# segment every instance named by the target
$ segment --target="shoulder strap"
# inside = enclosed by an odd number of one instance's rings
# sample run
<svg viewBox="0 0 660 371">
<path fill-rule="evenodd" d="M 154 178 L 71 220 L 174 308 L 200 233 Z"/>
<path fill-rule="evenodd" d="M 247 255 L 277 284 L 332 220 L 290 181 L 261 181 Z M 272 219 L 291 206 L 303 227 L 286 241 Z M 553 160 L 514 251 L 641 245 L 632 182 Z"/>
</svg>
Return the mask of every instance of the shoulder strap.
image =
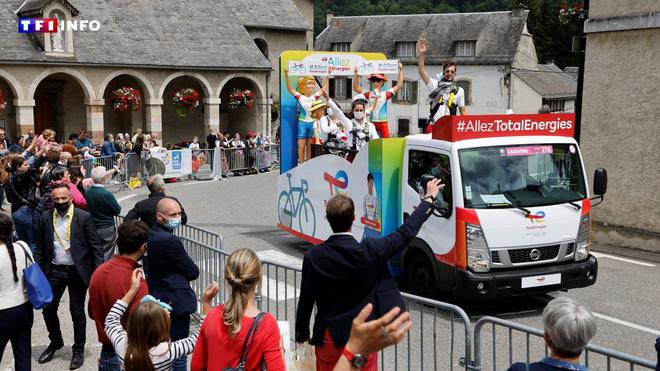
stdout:
<svg viewBox="0 0 660 371">
<path fill-rule="evenodd" d="M 242 347 L 241 354 L 238 367 L 242 369 L 245 365 L 251 347 L 255 336 L 262 319 L 265 315 L 265 312 L 260 312 L 254 319 L 252 324 L 249 329 Z"/>
<path fill-rule="evenodd" d="M 18 241 L 13 245 L 18 245 L 22 248 L 25 258 L 25 266 L 26 268 L 29 266 L 28 261 L 29 260 L 31 264 L 34 264 L 34 261 L 31 255 L 27 250 L 25 247 L 25 243 L 22 241 Z"/>
</svg>

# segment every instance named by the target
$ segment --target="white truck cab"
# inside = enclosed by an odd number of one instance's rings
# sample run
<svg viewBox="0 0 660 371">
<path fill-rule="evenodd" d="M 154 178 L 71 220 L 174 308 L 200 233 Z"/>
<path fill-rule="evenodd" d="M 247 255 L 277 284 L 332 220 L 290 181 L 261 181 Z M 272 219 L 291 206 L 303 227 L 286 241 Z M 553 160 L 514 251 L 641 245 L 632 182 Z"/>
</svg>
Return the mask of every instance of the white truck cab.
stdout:
<svg viewBox="0 0 660 371">
<path fill-rule="evenodd" d="M 356 221 L 352 231 L 357 238 L 385 236 L 403 223 L 421 201 L 426 181 L 434 177 L 442 179 L 446 186 L 434 203 L 436 212 L 423 226 L 415 239 L 402 254 L 390 262 L 390 271 L 404 280 L 412 292 L 425 296 L 442 293 L 473 300 L 483 300 L 584 287 L 594 284 L 597 276 L 597 259 L 590 254 L 591 234 L 591 200 L 579 146 L 573 138 L 574 115 L 570 114 L 550 114 L 546 115 L 463 116 L 444 117 L 436 123 L 432 134 L 422 134 L 374 141 L 356 155 L 352 163 L 336 155 L 322 155 L 281 175 L 278 184 L 283 189 L 279 199 L 294 200 L 284 189 L 284 180 L 298 177 L 309 186 L 307 200 L 299 201 L 301 213 L 297 224 L 288 218 L 282 203 L 278 204 L 279 227 L 317 244 L 332 233 L 322 217 L 324 202 L 336 192 L 345 192 L 356 202 Z M 606 188 L 606 171 L 598 168 L 595 178 L 595 192 L 601 200 Z M 308 220 L 310 209 L 315 218 L 314 236 L 300 219 Z M 316 184 L 315 179 L 324 179 Z"/>
</svg>

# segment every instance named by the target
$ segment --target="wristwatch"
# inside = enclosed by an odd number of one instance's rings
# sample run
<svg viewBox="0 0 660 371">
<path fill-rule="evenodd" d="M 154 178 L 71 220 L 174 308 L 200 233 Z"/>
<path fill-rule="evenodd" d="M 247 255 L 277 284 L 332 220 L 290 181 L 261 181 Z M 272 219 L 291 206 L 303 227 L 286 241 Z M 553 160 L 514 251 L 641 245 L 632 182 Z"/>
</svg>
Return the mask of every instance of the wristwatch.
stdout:
<svg viewBox="0 0 660 371">
<path fill-rule="evenodd" d="M 365 366 L 367 360 L 366 356 L 363 355 L 358 353 L 359 354 L 354 354 L 346 348 L 342 349 L 342 353 L 348 360 L 352 365 L 354 367 L 360 369 Z"/>
<path fill-rule="evenodd" d="M 429 194 L 426 195 L 422 198 L 425 200 L 430 199 L 431 201 L 429 202 L 431 202 L 435 201 L 435 197 Z"/>
</svg>

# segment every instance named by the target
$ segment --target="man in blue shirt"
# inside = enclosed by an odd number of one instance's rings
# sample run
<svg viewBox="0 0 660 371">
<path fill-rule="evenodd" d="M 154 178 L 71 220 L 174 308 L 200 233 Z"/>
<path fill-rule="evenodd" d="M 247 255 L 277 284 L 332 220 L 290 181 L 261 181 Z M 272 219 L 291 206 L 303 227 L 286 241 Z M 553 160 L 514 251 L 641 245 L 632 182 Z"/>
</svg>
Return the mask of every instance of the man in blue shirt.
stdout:
<svg viewBox="0 0 660 371">
<path fill-rule="evenodd" d="M 79 137 L 75 140 L 75 145 L 78 150 L 83 150 L 84 148 L 93 149 L 93 144 L 91 140 L 89 139 L 88 135 L 88 131 L 84 129 L 80 131 Z"/>
<path fill-rule="evenodd" d="M 105 136 L 105 140 L 102 147 L 100 155 L 103 156 L 112 156 L 116 153 L 118 152 L 115 146 L 114 142 L 114 138 L 113 134 L 109 133 L 108 132 Z"/>
<path fill-rule="evenodd" d="M 550 351 L 549 356 L 539 362 L 532 363 L 528 365 L 524 363 L 514 363 L 507 371 L 550 371 L 563 370 L 588 371 L 587 367 L 580 364 L 580 355 L 596 333 L 596 321 L 591 312 L 585 307 L 569 297 L 558 297 L 549 302 L 543 312 L 544 334 L 544 340 Z"/>
</svg>

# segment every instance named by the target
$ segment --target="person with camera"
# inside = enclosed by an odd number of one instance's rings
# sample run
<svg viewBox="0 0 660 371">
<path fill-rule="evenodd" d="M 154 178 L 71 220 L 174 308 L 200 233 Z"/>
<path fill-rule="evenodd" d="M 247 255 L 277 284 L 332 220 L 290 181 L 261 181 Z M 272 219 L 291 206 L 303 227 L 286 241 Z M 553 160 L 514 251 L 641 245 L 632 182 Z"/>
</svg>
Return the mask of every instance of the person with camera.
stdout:
<svg viewBox="0 0 660 371">
<path fill-rule="evenodd" d="M 333 233 L 325 242 L 306 252 L 303 261 L 300 296 L 296 316 L 295 340 L 299 343 L 308 341 L 316 347 L 316 371 L 332 370 L 346 348 L 353 320 L 367 303 L 375 303 L 374 315 L 379 318 L 396 306 L 405 311 L 405 304 L 396 284 L 389 272 L 387 262 L 402 251 L 412 240 L 432 213 L 434 207 L 430 201 L 434 200 L 443 186 L 441 180 L 433 179 L 427 183 L 425 196 L 415 210 L 400 228 L 383 238 L 363 238 L 359 243 L 352 234 L 352 225 L 355 219 L 355 207 L 352 199 L 342 194 L 336 195 L 329 200 L 326 207 L 326 216 Z M 377 371 L 377 353 L 363 355 L 362 370 Z M 316 313 L 313 330 L 311 334 L 309 328 L 310 318 L 315 305 Z"/>
<path fill-rule="evenodd" d="M 425 66 L 425 55 L 428 50 L 427 41 L 422 37 L 417 41 L 418 64 L 418 71 L 420 76 L 430 92 L 429 97 L 431 105 L 429 119 L 428 119 L 426 132 L 430 133 L 434 123 L 443 116 L 452 115 L 457 115 L 457 109 L 461 116 L 468 115 L 467 110 L 465 107 L 465 93 L 463 89 L 457 85 L 455 80 L 457 69 L 457 65 L 455 61 L 451 60 L 446 62 L 443 66 L 443 78 L 439 81 L 430 77 L 426 71 Z"/>
</svg>

